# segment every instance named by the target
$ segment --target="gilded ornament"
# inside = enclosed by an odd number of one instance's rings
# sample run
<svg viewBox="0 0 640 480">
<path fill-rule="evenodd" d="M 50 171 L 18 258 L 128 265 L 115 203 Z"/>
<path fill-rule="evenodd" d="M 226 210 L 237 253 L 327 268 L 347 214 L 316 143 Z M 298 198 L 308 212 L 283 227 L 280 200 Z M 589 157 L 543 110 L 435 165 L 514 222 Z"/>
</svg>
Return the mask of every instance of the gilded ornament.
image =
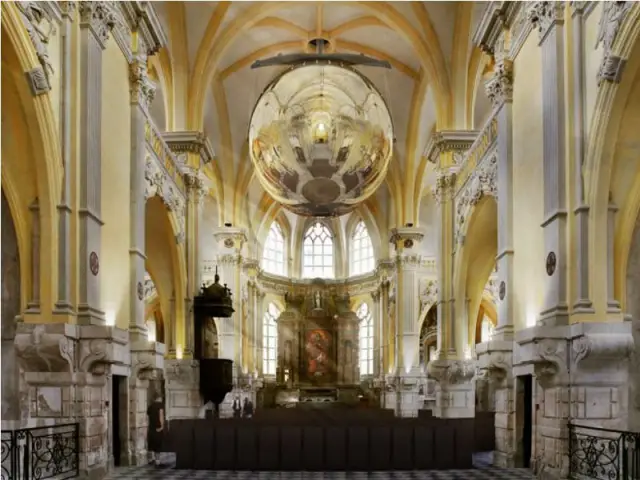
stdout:
<svg viewBox="0 0 640 480">
<path fill-rule="evenodd" d="M 339 216 L 349 212 L 376 191 L 384 180 L 392 154 L 393 144 L 393 130 L 391 118 L 384 100 L 372 83 L 355 69 L 332 65 L 314 65 L 295 66 L 275 79 L 263 92 L 252 114 L 249 133 L 250 155 L 260 183 L 272 197 L 292 212 L 307 216 Z"/>
</svg>

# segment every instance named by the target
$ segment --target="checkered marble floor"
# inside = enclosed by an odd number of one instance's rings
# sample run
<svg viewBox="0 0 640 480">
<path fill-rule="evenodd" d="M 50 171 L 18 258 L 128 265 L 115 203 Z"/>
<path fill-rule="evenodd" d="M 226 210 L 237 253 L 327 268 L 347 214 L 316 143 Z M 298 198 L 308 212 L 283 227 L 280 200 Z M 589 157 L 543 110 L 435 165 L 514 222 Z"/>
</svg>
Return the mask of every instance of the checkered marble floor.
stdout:
<svg viewBox="0 0 640 480">
<path fill-rule="evenodd" d="M 162 465 L 158 467 L 149 466 L 145 467 L 127 467 L 117 468 L 106 480 L 220 480 L 345 480 L 488 480 L 492 479 L 501 480 L 530 480 L 535 478 L 528 469 L 501 469 L 488 466 L 486 456 L 476 458 L 476 468 L 469 470 L 419 471 L 365 472 L 262 472 L 242 471 L 238 472 L 224 471 L 179 470 L 173 469 L 173 457 L 161 458 Z"/>
</svg>

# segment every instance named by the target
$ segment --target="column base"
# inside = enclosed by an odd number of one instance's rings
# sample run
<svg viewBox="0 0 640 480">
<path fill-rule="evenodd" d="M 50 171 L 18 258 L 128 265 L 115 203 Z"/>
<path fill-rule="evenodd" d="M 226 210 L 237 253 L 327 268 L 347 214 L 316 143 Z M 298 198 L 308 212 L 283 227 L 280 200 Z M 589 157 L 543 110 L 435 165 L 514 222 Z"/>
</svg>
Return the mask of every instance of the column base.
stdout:
<svg viewBox="0 0 640 480">
<path fill-rule="evenodd" d="M 164 359 L 164 372 L 165 378 L 167 419 L 190 418 L 199 418 L 204 417 L 204 410 L 201 396 L 199 388 L 199 361 L 191 359 Z"/>
<path fill-rule="evenodd" d="M 513 351 L 513 341 L 492 341 L 494 340 L 476 345 L 476 353 L 478 357 L 478 366 L 480 374 L 485 380 L 490 391 L 491 400 L 490 411 L 495 411 L 495 419 L 494 423 L 495 435 L 494 466 L 506 468 L 513 468 L 516 464 L 515 427 L 515 415 L 512 367 Z"/>
<path fill-rule="evenodd" d="M 402 417 L 409 418 L 418 416 L 418 411 L 424 408 L 424 391 L 426 383 L 426 375 L 422 373 L 419 367 L 415 367 L 410 372 L 387 376 L 385 383 L 388 388 L 383 392 L 385 408 L 393 409 L 397 417 Z"/>
<path fill-rule="evenodd" d="M 428 374 L 437 381 L 435 396 L 436 400 L 433 415 L 439 418 L 475 418 L 475 362 L 471 360 L 443 359 L 437 359 L 428 363 Z"/>
<path fill-rule="evenodd" d="M 532 440 L 531 463 L 539 478 L 567 478 L 570 462 L 569 451 L 578 458 L 585 458 L 578 441 L 570 447 L 568 423 L 620 430 L 633 430 L 634 401 L 632 394 L 636 386 L 635 367 L 630 369 L 634 339 L 630 322 L 607 323 L 585 323 L 552 327 L 539 326 L 517 332 L 514 350 L 514 375 L 534 375 L 532 403 L 536 406 L 535 423 L 532 427 Z M 523 423 L 525 415 L 522 410 L 526 403 L 519 398 L 525 393 L 516 386 L 518 396 L 516 404 L 516 425 Z M 585 434 L 601 437 L 602 433 L 585 431 Z M 520 438 L 514 441 L 521 444 Z M 589 466 L 583 462 L 578 465 Z M 573 472 L 579 476 L 581 472 Z"/>
</svg>

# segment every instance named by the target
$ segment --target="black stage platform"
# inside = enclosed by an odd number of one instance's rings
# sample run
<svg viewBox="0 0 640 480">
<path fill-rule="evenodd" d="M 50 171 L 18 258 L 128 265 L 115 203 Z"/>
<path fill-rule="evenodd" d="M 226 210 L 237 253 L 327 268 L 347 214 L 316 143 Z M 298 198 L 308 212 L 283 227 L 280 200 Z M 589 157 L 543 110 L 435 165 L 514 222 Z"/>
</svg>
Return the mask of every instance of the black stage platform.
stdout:
<svg viewBox="0 0 640 480">
<path fill-rule="evenodd" d="M 391 413 L 378 410 L 320 410 L 314 411 L 288 410 L 262 410 L 254 419 L 186 420 L 172 420 L 170 428 L 170 443 L 176 454 L 176 469 L 251 471 L 255 470 L 288 471 L 375 471 L 398 470 L 458 469 L 472 468 L 472 454 L 478 450 L 477 440 L 484 438 L 482 448 L 486 448 L 493 441 L 485 435 L 476 436 L 475 429 L 478 419 L 439 419 L 423 415 L 417 418 L 395 418 Z"/>
</svg>

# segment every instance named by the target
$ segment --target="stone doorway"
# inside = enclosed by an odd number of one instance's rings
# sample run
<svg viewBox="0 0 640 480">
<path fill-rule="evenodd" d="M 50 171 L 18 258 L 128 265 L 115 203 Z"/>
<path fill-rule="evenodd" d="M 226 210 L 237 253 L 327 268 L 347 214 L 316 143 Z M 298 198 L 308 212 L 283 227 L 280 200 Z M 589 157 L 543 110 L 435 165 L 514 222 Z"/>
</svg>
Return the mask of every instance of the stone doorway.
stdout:
<svg viewBox="0 0 640 480">
<path fill-rule="evenodd" d="M 111 402 L 111 408 L 110 412 L 111 418 L 110 426 L 111 436 L 111 443 L 110 447 L 112 453 L 111 464 L 117 467 L 127 463 L 126 455 L 128 447 L 128 425 L 127 420 L 128 408 L 128 377 L 117 375 L 112 375 Z"/>
<path fill-rule="evenodd" d="M 533 449 L 533 376 L 532 374 L 517 376 L 516 387 L 516 450 L 515 467 L 530 468 Z"/>
</svg>

